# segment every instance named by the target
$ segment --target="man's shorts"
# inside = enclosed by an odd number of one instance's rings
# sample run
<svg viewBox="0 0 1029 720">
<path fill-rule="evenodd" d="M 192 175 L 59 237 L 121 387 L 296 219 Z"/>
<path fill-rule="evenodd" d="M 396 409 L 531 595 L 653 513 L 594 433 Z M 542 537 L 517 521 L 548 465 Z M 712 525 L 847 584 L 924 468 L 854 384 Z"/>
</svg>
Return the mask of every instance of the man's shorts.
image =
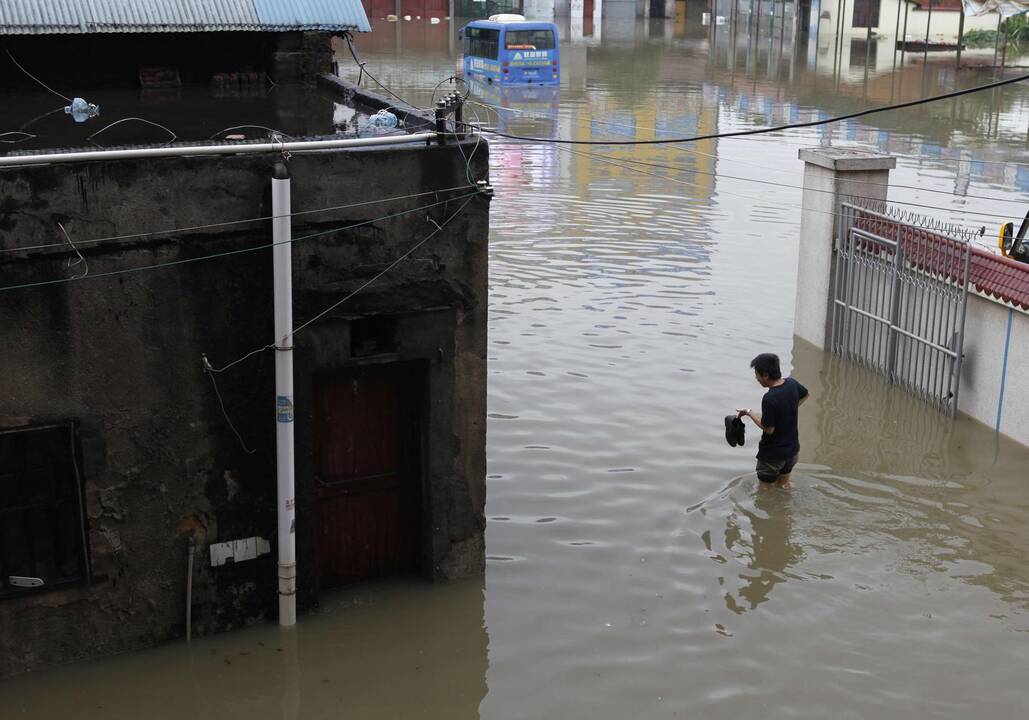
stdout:
<svg viewBox="0 0 1029 720">
<path fill-rule="evenodd" d="M 799 453 L 787 459 L 771 460 L 757 459 L 756 471 L 758 478 L 761 482 L 771 483 L 776 482 L 779 476 L 791 473 L 799 458 Z"/>
</svg>

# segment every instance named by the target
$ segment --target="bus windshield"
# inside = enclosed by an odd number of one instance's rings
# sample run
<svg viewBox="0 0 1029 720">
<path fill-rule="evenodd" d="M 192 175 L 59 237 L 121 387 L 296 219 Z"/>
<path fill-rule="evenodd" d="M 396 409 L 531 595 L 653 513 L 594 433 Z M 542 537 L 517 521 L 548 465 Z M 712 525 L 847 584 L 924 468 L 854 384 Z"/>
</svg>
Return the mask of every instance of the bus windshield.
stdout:
<svg viewBox="0 0 1029 720">
<path fill-rule="evenodd" d="M 505 34 L 505 49 L 512 50 L 551 50 L 555 48 L 554 33 L 549 29 L 536 29 L 534 30 L 508 30 Z"/>
</svg>

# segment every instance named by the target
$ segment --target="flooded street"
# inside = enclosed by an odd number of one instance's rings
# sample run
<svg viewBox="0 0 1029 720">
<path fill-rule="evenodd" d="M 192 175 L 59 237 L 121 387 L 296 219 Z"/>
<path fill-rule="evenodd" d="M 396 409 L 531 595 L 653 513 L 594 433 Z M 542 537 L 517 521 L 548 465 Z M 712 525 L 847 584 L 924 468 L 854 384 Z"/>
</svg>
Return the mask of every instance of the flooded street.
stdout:
<svg viewBox="0 0 1029 720">
<path fill-rule="evenodd" d="M 802 131 L 681 146 L 567 147 L 490 138 L 492 185 L 490 272 L 487 571 L 484 579 L 437 586 L 403 579 L 340 590 L 290 632 L 267 625 L 0 682 L 2 718 L 359 718 L 918 718 L 1024 718 L 1029 702 L 1029 450 L 964 417 L 953 422 L 874 377 L 793 338 L 802 169 L 799 147 L 854 144 L 898 155 L 890 202 L 965 228 L 987 228 L 981 244 L 993 245 L 999 223 L 1023 217 L 1029 204 L 1029 87 L 1024 85 Z M 880 40 L 871 69 L 850 58 L 840 71 L 815 40 L 794 48 L 774 34 L 738 38 L 735 57 L 723 27 L 712 51 L 709 28 L 644 21 L 604 23 L 600 39 L 563 43 L 560 89 L 473 87 L 471 116 L 512 135 L 589 140 L 690 136 L 825 117 L 992 81 L 992 70 L 954 72 L 953 60 L 913 57 L 893 70 L 891 42 Z M 743 449 L 726 446 L 722 416 L 761 402 L 748 362 L 762 351 L 776 352 L 813 395 L 801 412 L 801 458 L 792 490 L 755 487 L 753 425 Z M 357 39 L 369 71 L 399 95 L 425 108 L 437 83 L 453 73 L 460 50 L 447 24 L 375 22 L 375 34 Z M 341 74 L 357 77 L 342 55 Z"/>
</svg>

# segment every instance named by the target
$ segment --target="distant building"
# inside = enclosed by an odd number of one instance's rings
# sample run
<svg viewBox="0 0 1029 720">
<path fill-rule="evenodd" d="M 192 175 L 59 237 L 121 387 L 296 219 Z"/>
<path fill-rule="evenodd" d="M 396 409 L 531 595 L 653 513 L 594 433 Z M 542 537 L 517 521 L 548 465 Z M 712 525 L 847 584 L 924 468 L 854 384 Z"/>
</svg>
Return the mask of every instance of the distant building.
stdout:
<svg viewBox="0 0 1029 720">
<path fill-rule="evenodd" d="M 439 581 L 483 572 L 484 560 L 487 259 L 489 197 L 473 183 L 488 176 L 488 155 L 480 140 L 441 136 L 437 142 L 288 153 L 277 148 L 292 136 L 331 138 L 375 135 L 368 116 L 388 107 L 403 124 L 393 135 L 434 129 L 434 117 L 319 72 L 330 33 L 369 26 L 358 1 L 148 2 L 138 18 L 121 15 L 129 4 L 111 2 L 69 3 L 0 1 L 0 32 L 24 73 L 1 54 L 5 118 L 14 132 L 0 157 L 0 420 L 0 676 L 136 649 L 185 636 L 186 588 L 192 586 L 192 633 L 204 635 L 274 618 L 277 604 L 274 357 L 267 349 L 220 373 L 204 372 L 202 354 L 216 369 L 272 342 L 270 187 L 274 163 L 286 163 L 292 178 L 294 319 L 305 326 L 295 339 L 296 526 L 299 605 L 309 609 L 329 587 L 404 572 Z M 164 157 L 49 160 L 54 147 L 97 150 L 99 145 L 121 145 L 131 126 L 132 147 L 163 148 Z M 228 90 L 211 77 L 243 66 L 312 83 Z M 78 124 L 61 112 L 34 117 L 59 101 L 52 92 L 100 100 L 100 116 Z M 141 89 L 138 68 L 154 61 L 180 75 L 181 87 Z M 178 136 L 171 146 L 161 130 L 135 120 L 92 134 L 131 113 L 160 123 Z M 177 149 L 197 144 L 234 148 L 234 154 L 175 155 Z M 235 152 L 255 140 L 266 145 L 261 153 Z M 190 540 L 195 548 L 191 583 L 186 583 Z M 34 164 L 10 166 L 16 155 L 30 155 Z M 245 126 L 210 138 L 214 129 Z"/>
<path fill-rule="evenodd" d="M 961 0 L 847 0 L 839 4 L 830 0 L 814 0 L 812 8 L 818 20 L 818 34 L 822 35 L 836 33 L 837 13 L 841 13 L 843 35 L 864 38 L 870 26 L 874 36 L 884 36 L 924 41 L 928 27 L 930 42 L 956 42 L 960 23 Z M 964 31 L 979 30 L 995 30 L 997 26 L 997 14 L 988 14 L 979 16 L 965 16 Z M 932 10 L 930 20 L 930 2 Z"/>
</svg>

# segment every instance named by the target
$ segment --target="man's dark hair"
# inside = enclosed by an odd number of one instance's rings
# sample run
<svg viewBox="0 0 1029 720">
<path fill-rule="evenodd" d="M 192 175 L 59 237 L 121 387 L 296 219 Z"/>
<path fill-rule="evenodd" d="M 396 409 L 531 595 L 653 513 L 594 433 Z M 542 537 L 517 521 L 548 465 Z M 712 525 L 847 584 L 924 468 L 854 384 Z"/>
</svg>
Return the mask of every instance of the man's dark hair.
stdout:
<svg viewBox="0 0 1029 720">
<path fill-rule="evenodd" d="M 770 353 L 762 353 L 755 357 L 750 363 L 750 367 L 759 373 L 766 376 L 772 380 L 777 380 L 781 378 L 780 360 L 777 355 Z"/>
</svg>

